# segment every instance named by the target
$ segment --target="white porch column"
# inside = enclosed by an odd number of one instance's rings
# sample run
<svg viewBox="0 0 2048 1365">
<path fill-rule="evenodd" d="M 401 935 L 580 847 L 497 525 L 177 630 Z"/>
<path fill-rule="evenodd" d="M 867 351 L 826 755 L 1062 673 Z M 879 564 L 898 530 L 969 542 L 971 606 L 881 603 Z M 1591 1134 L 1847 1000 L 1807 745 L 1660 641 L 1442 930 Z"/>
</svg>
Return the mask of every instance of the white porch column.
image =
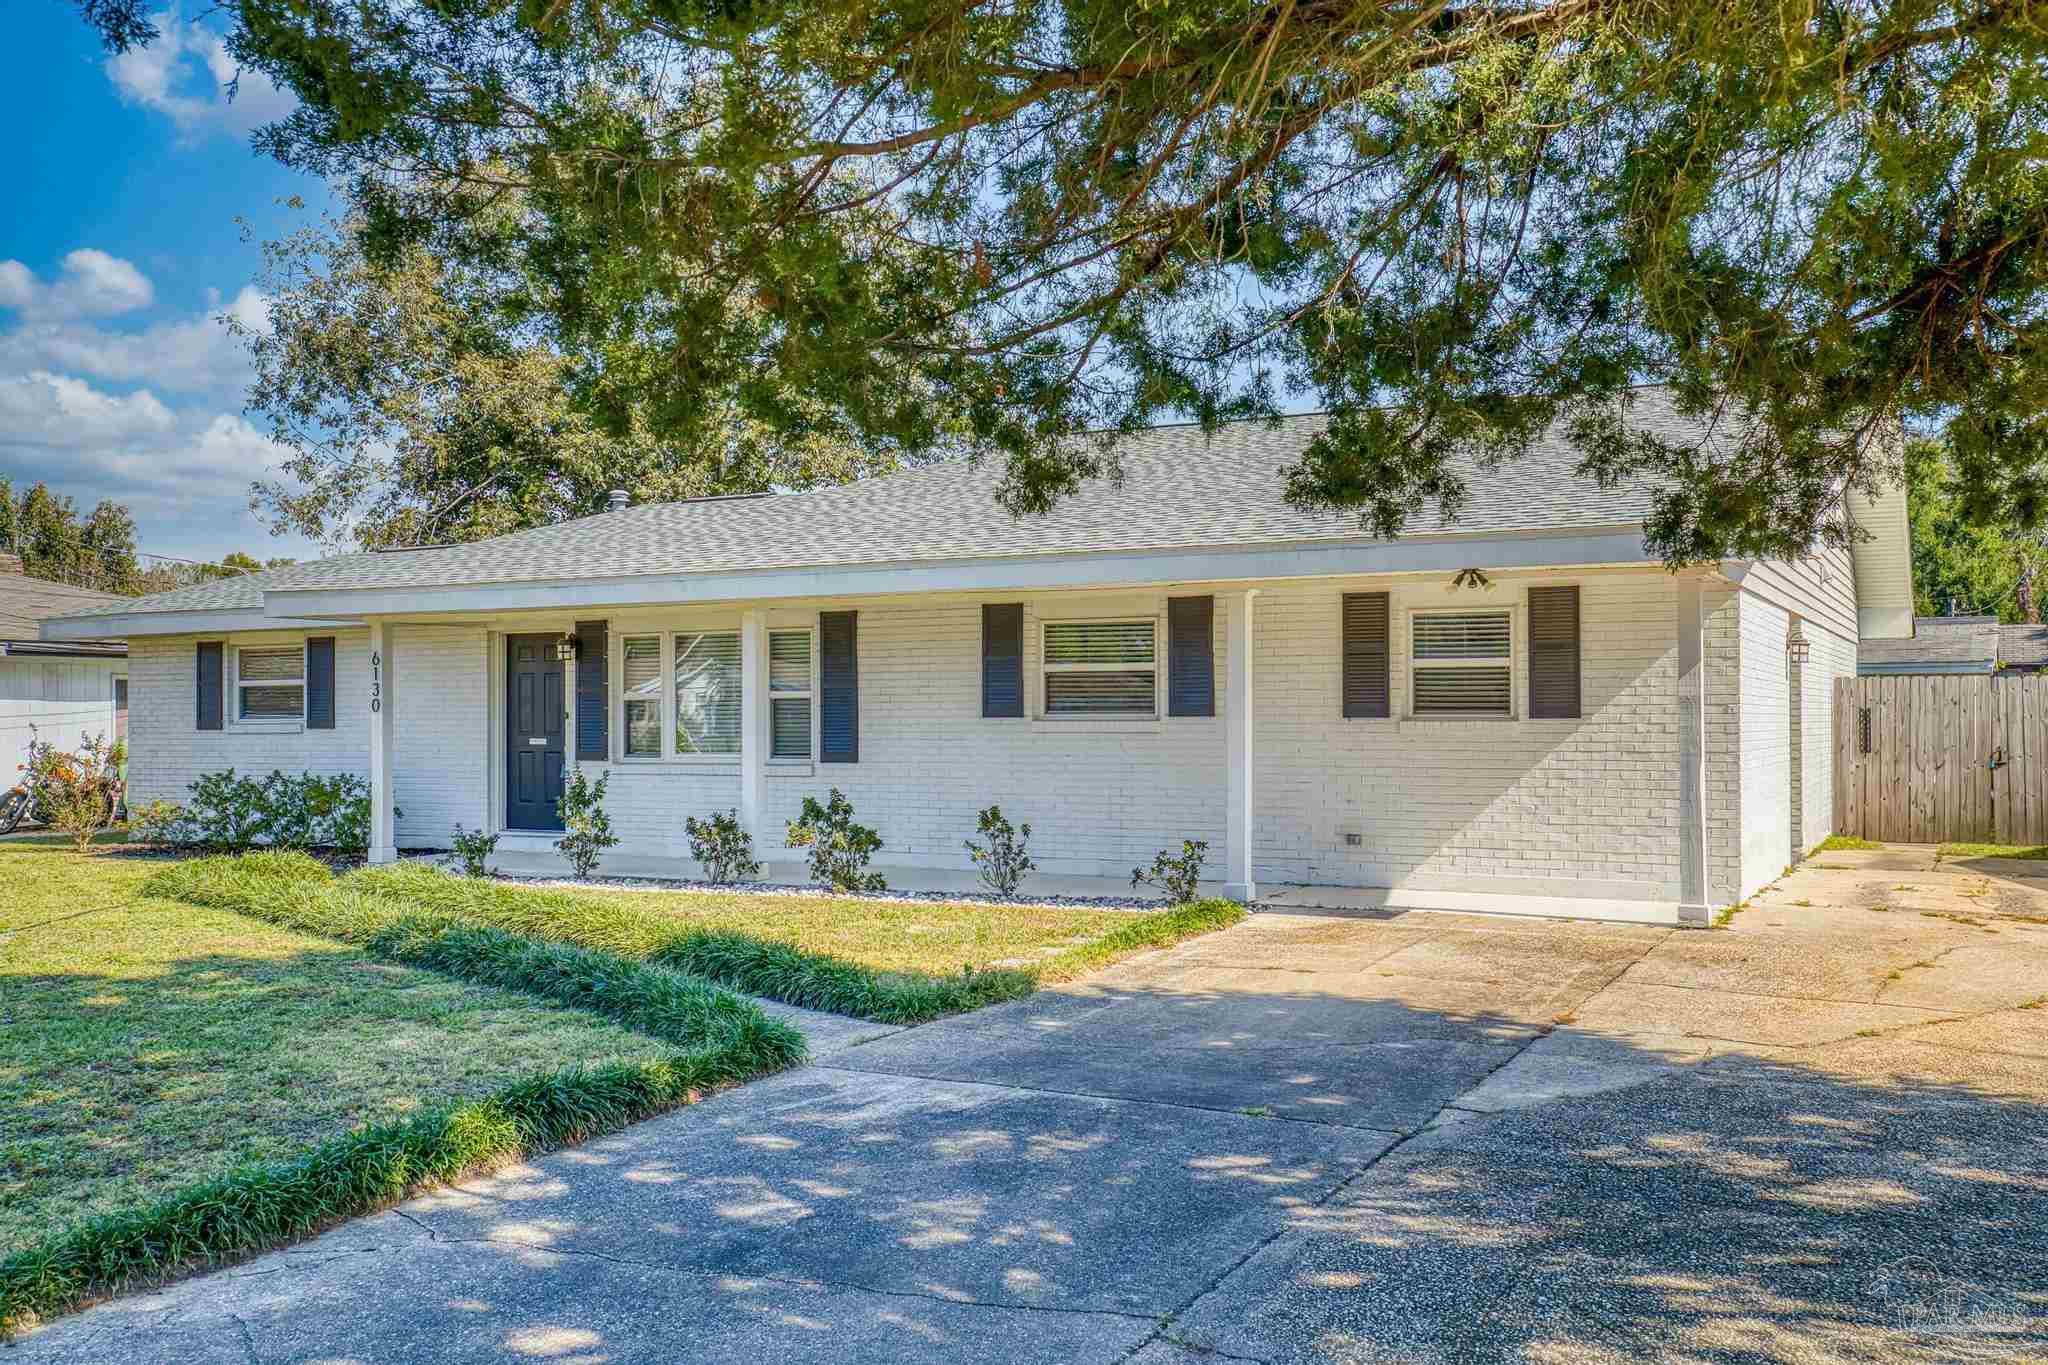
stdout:
<svg viewBox="0 0 2048 1365">
<path fill-rule="evenodd" d="M 1704 678 L 1702 583 L 1698 577 L 1685 577 L 1677 582 L 1677 663 L 1676 696 L 1678 735 L 1679 919 L 1682 924 L 1705 926 L 1711 919 L 1707 902 L 1706 704 Z"/>
<path fill-rule="evenodd" d="M 1254 653 L 1254 602 L 1260 591 L 1254 587 L 1236 594 L 1227 646 L 1226 722 L 1228 775 L 1226 819 L 1227 877 L 1223 895 L 1247 904 L 1256 900 L 1258 893 L 1252 871 L 1252 836 L 1255 793 Z"/>
<path fill-rule="evenodd" d="M 767 743 L 767 696 L 768 674 L 767 639 L 761 610 L 748 610 L 742 614 L 740 798 L 739 817 L 742 827 L 752 834 L 757 851 L 769 847 L 768 832 L 762 827 Z"/>
<path fill-rule="evenodd" d="M 371 820 L 368 860 L 372 865 L 397 861 L 393 807 L 392 736 L 393 676 L 390 627 L 380 618 L 368 619 L 369 638 L 369 678 L 368 735 Z"/>
</svg>

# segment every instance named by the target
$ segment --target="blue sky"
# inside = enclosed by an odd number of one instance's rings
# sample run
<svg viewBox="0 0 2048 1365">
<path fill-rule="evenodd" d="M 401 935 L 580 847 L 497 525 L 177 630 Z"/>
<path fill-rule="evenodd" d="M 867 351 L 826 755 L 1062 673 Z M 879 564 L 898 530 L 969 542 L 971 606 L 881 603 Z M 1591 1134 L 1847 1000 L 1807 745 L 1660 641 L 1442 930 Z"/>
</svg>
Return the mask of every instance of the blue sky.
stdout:
<svg viewBox="0 0 2048 1365">
<path fill-rule="evenodd" d="M 305 540 L 272 537 L 246 507 L 249 486 L 280 454 L 242 412 L 247 358 L 215 319 L 227 311 L 261 325 L 264 301 L 253 287 L 260 240 L 282 236 L 329 203 L 324 186 L 252 152 L 249 130 L 289 109 L 289 98 L 247 72 L 232 103 L 221 86 L 234 73 L 213 29 L 168 10 L 156 20 L 163 36 L 148 50 L 109 60 L 68 3 L 36 0 L 10 12 L 11 41 L 0 61 L 0 116 L 11 135 L 0 147 L 0 173 L 10 188 L 0 222 L 0 475 L 20 488 L 41 479 L 87 508 L 104 496 L 126 503 L 137 520 L 139 549 L 166 555 L 209 559 L 239 548 L 263 557 L 315 553 Z M 278 202 L 295 194 L 307 205 L 295 212 Z M 256 239 L 244 242 L 236 218 L 246 219 Z"/>
</svg>

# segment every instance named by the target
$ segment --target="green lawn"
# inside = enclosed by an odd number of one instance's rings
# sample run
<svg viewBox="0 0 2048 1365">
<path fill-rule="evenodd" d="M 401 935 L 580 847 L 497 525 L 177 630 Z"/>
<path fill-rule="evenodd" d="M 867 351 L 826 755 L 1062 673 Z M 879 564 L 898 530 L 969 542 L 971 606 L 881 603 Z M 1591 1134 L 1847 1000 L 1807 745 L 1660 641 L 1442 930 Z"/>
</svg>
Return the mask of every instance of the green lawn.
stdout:
<svg viewBox="0 0 2048 1365">
<path fill-rule="evenodd" d="M 332 941 L 275 928 L 243 915 L 144 896 L 138 887 L 162 862 L 106 855 L 80 860 L 54 839 L 0 840 L 0 1114 L 0 1255 L 81 1217 L 131 1207 L 249 1159 L 285 1157 L 357 1125 L 406 1117 L 427 1104 L 482 1097 L 521 1077 L 595 1059 L 647 1059 L 668 1051 L 660 1041 L 520 993 L 471 985 L 437 973 L 382 962 Z"/>
<path fill-rule="evenodd" d="M 1876 850 L 1885 847 L 1882 843 L 1853 836 L 1835 834 L 1828 837 L 1816 848 L 1815 852 Z"/>
<path fill-rule="evenodd" d="M 928 902 L 899 902 L 828 896 L 779 896 L 592 888 L 565 893 L 660 914 L 682 927 L 746 935 L 848 960 L 879 970 L 942 974 L 961 971 L 963 967 L 1028 966 L 1098 939 L 1134 921 L 1130 911 Z"/>
<path fill-rule="evenodd" d="M 1944 843 L 1939 849 L 1939 856 L 1943 858 L 1975 858 L 1988 857 L 2033 860 L 2048 860 L 2048 845 L 2023 846 L 1986 843 L 1957 843 Z"/>
</svg>

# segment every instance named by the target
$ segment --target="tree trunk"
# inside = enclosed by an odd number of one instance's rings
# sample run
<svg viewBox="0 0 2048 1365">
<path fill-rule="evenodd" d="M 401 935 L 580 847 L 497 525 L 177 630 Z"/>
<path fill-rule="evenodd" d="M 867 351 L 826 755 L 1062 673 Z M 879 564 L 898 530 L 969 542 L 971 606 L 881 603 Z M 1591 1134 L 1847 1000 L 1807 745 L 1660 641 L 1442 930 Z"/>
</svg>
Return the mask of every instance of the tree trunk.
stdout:
<svg viewBox="0 0 2048 1365">
<path fill-rule="evenodd" d="M 2024 559 L 2015 591 L 2016 607 L 2023 621 L 2030 624 L 2042 624 L 2040 606 L 2035 594 L 2035 564 L 2032 557 Z"/>
</svg>

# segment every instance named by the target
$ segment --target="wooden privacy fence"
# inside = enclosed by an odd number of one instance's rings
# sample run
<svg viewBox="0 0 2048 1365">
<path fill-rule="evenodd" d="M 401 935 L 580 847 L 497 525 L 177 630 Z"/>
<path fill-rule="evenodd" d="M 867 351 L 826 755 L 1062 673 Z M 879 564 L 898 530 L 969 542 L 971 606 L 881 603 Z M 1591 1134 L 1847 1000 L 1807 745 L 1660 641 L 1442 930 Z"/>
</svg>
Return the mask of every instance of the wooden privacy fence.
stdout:
<svg viewBox="0 0 2048 1365">
<path fill-rule="evenodd" d="M 1983 841 L 2024 844 L 2048 843 L 2048 675 L 1987 674 L 1875 676 L 1837 679 L 1834 712 L 1834 827 L 1836 832 L 1876 840 L 1899 842 Z"/>
</svg>

